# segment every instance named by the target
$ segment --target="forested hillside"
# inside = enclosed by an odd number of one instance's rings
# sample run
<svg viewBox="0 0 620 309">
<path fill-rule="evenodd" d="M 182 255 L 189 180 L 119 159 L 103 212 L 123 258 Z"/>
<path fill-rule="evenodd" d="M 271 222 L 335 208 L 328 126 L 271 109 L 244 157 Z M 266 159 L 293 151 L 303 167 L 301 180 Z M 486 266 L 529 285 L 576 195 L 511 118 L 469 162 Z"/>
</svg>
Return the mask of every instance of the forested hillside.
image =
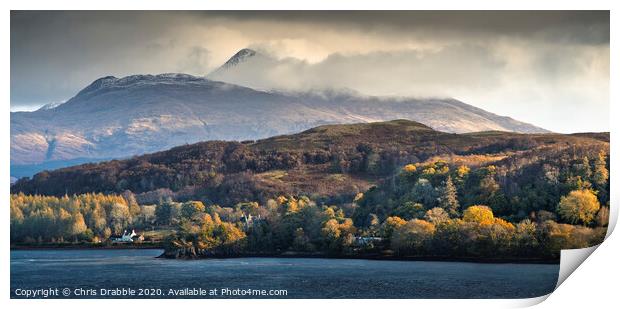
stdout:
<svg viewBox="0 0 620 309">
<path fill-rule="evenodd" d="M 415 122 L 399 120 L 382 123 L 322 126 L 297 134 L 239 143 L 213 141 L 178 147 L 170 150 L 129 159 L 82 165 L 38 174 L 32 179 L 22 179 L 11 188 L 11 238 L 13 243 L 102 242 L 125 229 L 167 230 L 166 255 L 171 257 L 220 256 L 247 254 L 278 254 L 288 251 L 342 255 L 385 254 L 404 256 L 528 258 L 556 259 L 562 248 L 579 248 L 599 243 L 604 237 L 609 214 L 609 152 L 608 133 L 570 135 L 548 134 L 529 135 L 498 132 L 487 132 L 458 135 L 439 132 Z"/>
<path fill-rule="evenodd" d="M 382 123 L 322 126 L 297 134 L 280 136 L 257 141 L 235 142 L 212 141 L 177 147 L 170 150 L 128 159 L 81 165 L 37 174 L 31 179 L 22 179 L 11 188 L 12 192 L 61 196 L 65 194 L 98 192 L 107 193 L 119 193 L 130 191 L 137 195 L 138 202 L 153 203 L 167 197 L 177 200 L 203 200 L 207 203 L 230 204 L 247 201 L 264 201 L 276 195 L 307 195 L 318 201 L 339 202 L 349 200 L 358 193 L 363 192 L 383 179 L 389 179 L 405 164 L 424 162 L 438 157 L 453 165 L 464 165 L 470 167 L 493 165 L 498 169 L 494 179 L 503 184 L 511 185 L 509 195 L 513 195 L 515 186 L 532 183 L 528 177 L 543 181 L 540 174 L 542 166 L 548 169 L 551 176 L 560 167 L 557 158 L 564 157 L 566 162 L 584 157 L 595 159 L 600 152 L 608 153 L 609 144 L 597 137 L 605 134 L 581 136 L 550 134 L 531 135 L 499 132 L 452 134 L 435 131 L 416 122 L 398 120 Z"/>
</svg>

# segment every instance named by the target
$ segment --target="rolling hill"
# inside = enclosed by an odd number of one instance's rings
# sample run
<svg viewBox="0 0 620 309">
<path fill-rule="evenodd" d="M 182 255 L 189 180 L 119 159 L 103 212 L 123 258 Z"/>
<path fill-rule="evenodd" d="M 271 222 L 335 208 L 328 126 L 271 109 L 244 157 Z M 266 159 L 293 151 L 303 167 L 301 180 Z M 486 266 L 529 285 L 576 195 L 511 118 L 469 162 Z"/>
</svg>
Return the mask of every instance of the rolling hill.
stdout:
<svg viewBox="0 0 620 309">
<path fill-rule="evenodd" d="M 444 160 L 452 165 L 479 166 L 493 164 L 497 167 L 505 181 L 519 178 L 524 170 L 544 178 L 547 169 L 562 165 L 564 161 L 585 156 L 594 157 L 600 152 L 609 153 L 608 134 L 569 135 L 555 134 L 526 134 L 492 131 L 462 134 L 440 132 L 420 123 L 407 120 L 385 122 L 319 126 L 294 135 L 282 135 L 256 141 L 237 142 L 233 141 L 210 141 L 176 147 L 166 151 L 134 157 L 130 159 L 80 165 L 37 174 L 31 179 L 23 179 L 12 186 L 11 191 L 34 194 L 59 195 L 92 192 L 116 192 L 133 191 L 141 202 L 156 202 L 162 198 L 171 197 L 177 200 L 200 199 L 225 205 L 242 201 L 265 200 L 281 194 L 308 195 L 318 200 L 337 202 L 350 200 L 354 195 L 390 178 L 405 164 L 438 160 Z"/>
</svg>

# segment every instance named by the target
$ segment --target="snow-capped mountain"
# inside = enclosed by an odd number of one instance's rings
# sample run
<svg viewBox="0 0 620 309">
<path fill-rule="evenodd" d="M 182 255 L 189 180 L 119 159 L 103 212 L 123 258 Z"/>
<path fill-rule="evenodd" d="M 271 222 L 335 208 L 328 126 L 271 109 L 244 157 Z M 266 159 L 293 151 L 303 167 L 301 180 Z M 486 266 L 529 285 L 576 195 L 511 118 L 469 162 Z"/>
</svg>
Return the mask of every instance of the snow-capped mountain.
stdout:
<svg viewBox="0 0 620 309">
<path fill-rule="evenodd" d="M 523 132 L 547 132 L 543 129 L 506 117 L 502 117 L 453 99 L 428 99 L 394 98 L 363 96 L 347 91 L 293 92 L 264 91 L 185 74 L 162 74 L 158 75 L 134 75 L 121 78 L 110 76 L 97 79 L 68 101 L 60 105 L 31 112 L 11 112 L 11 165 L 37 164 L 67 160 L 96 160 L 102 158 L 120 158 L 167 149 L 179 145 L 207 140 L 249 140 L 297 132 L 324 124 L 368 122 L 402 119 L 414 120 L 441 131 L 458 133 L 491 130 Z M 260 55 L 243 49 L 229 61 L 229 68 L 235 68 L 240 63 L 251 61 Z"/>
<path fill-rule="evenodd" d="M 306 63 L 298 59 L 292 58 L 278 59 L 268 54 L 250 49 L 246 48 L 238 52 L 222 65 L 205 77 L 210 79 L 262 90 L 272 90 L 276 89 L 289 91 L 301 89 L 282 86 L 288 82 L 284 81 L 280 83 L 276 81 L 282 76 L 289 76 L 296 75 L 301 72 L 306 65 Z"/>
<path fill-rule="evenodd" d="M 256 55 L 256 51 L 252 50 L 253 49 L 244 48 L 231 57 L 230 59 L 221 66 L 224 69 L 228 69 L 233 67 L 243 62 Z"/>
<path fill-rule="evenodd" d="M 49 103 L 44 105 L 37 110 L 47 110 L 55 108 L 66 102 L 55 102 L 53 103 Z"/>
</svg>

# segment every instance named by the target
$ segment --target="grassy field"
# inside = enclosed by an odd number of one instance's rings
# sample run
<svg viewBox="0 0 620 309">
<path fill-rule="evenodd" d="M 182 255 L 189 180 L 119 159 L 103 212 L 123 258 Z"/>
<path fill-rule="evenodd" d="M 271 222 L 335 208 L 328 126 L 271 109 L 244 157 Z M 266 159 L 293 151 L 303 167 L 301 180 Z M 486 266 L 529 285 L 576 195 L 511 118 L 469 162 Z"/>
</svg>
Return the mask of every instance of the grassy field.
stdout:
<svg viewBox="0 0 620 309">
<path fill-rule="evenodd" d="M 163 228 L 159 229 L 160 228 L 153 230 L 147 230 L 142 232 L 145 241 L 150 242 L 160 242 L 164 240 L 167 237 L 174 233 L 174 230 L 170 228 Z"/>
</svg>

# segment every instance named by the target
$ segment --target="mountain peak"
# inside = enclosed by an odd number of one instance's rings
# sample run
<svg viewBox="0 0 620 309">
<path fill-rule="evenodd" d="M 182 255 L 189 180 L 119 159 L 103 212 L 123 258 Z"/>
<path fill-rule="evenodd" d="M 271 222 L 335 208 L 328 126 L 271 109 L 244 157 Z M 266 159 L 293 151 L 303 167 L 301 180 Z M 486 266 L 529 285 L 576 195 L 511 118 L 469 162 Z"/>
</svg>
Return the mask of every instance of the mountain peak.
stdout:
<svg viewBox="0 0 620 309">
<path fill-rule="evenodd" d="M 257 53 L 256 51 L 248 48 L 244 48 L 240 50 L 221 66 L 224 68 L 227 68 L 232 67 L 238 64 L 248 60 L 250 58 L 256 55 Z"/>
<path fill-rule="evenodd" d="M 182 73 L 165 73 L 156 75 L 148 74 L 143 74 L 131 75 L 120 78 L 112 76 L 108 76 L 97 79 L 77 94 L 76 97 L 84 98 L 92 96 L 103 91 L 107 91 L 113 89 L 126 89 L 130 87 L 134 87 L 164 84 L 181 84 L 185 85 L 190 84 L 208 84 L 212 82 L 209 79 Z"/>
<path fill-rule="evenodd" d="M 114 76 L 105 76 L 94 81 L 89 85 L 80 91 L 76 96 L 79 96 L 94 92 L 98 90 L 109 86 L 110 85 L 114 84 L 115 81 L 119 79 Z"/>
</svg>

